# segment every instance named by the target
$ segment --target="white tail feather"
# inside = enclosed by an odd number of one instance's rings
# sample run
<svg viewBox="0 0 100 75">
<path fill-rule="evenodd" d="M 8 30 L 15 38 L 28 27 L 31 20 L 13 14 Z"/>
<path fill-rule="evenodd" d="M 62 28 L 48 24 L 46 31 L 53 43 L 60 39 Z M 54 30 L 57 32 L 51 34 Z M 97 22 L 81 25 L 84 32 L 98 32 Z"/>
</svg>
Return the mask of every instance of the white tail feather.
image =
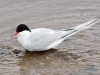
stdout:
<svg viewBox="0 0 100 75">
<path fill-rule="evenodd" d="M 81 31 L 86 29 L 95 24 L 99 22 L 100 20 L 96 19 L 89 21 L 85 23 L 79 25 L 72 28 L 71 29 L 69 32 L 70 33 L 67 33 L 65 37 L 64 38 L 64 39 L 69 37 Z"/>
<path fill-rule="evenodd" d="M 95 24 L 99 22 L 100 20 L 96 19 L 89 21 L 85 23 L 81 24 L 70 29 L 68 29 L 68 33 L 66 29 L 65 31 L 67 32 L 65 36 L 57 41 L 53 42 L 52 44 L 47 47 L 47 49 L 53 48 L 54 47 L 58 45 L 63 41 L 69 37 L 81 31 L 86 29 Z"/>
</svg>

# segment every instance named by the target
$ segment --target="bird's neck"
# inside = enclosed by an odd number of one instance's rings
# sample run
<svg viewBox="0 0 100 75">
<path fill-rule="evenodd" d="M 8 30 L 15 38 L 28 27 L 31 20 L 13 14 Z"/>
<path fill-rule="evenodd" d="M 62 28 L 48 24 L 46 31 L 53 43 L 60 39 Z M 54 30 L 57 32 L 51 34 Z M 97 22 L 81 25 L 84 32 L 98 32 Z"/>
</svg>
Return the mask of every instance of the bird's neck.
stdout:
<svg viewBox="0 0 100 75">
<path fill-rule="evenodd" d="M 24 32 L 20 32 L 18 36 L 18 42 L 23 46 L 25 46 L 27 44 L 29 35 L 30 35 L 30 32 L 28 31 L 22 31 Z"/>
</svg>

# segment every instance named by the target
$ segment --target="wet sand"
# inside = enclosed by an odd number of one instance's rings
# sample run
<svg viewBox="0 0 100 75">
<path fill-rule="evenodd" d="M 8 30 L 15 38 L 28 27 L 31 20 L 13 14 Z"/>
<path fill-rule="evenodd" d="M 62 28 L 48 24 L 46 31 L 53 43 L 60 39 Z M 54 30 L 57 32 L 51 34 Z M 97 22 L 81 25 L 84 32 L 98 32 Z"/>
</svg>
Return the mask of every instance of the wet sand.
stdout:
<svg viewBox="0 0 100 75">
<path fill-rule="evenodd" d="M 100 75 L 100 33 L 99 35 L 100 29 L 100 23 L 98 23 L 93 26 L 89 29 L 81 32 L 69 38 L 57 47 L 57 48 L 42 52 L 29 52 L 24 50 L 21 45 L 17 42 L 17 38 L 16 37 L 12 38 L 11 36 L 15 31 L 16 26 L 21 23 L 24 23 L 30 27 L 30 29 L 43 27 L 41 28 L 61 29 L 65 29 L 72 27 L 90 20 L 94 18 L 95 17 L 99 17 L 100 15 L 100 1 L 98 0 L 93 0 L 95 1 L 89 0 L 62 0 L 64 1 L 58 0 L 44 0 L 40 1 L 34 0 L 4 0 L 6 1 L 0 0 L 0 49 L 0 75 Z"/>
</svg>

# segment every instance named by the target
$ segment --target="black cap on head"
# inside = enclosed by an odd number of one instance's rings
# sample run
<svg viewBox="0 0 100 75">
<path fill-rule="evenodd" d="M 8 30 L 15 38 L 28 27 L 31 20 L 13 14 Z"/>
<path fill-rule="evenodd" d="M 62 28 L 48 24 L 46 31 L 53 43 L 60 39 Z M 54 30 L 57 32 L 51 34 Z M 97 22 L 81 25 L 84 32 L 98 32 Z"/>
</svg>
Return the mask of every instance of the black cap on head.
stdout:
<svg viewBox="0 0 100 75">
<path fill-rule="evenodd" d="M 32 32 L 31 31 L 25 24 L 21 24 L 17 26 L 19 27 L 16 28 L 16 32 L 21 32 L 25 30 Z"/>
</svg>

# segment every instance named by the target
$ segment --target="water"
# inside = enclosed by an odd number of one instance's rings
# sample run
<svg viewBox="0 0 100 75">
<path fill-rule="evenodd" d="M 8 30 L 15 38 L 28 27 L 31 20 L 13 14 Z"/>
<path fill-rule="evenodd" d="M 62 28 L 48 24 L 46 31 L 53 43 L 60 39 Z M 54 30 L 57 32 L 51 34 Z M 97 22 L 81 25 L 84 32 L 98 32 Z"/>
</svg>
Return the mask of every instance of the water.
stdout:
<svg viewBox="0 0 100 75">
<path fill-rule="evenodd" d="M 71 37 L 58 46 L 57 48 L 42 52 L 30 52 L 24 51 L 24 50 L 17 41 L 17 37 L 12 38 L 11 36 L 15 31 L 15 29 L 19 23 L 24 23 L 29 26 L 30 29 L 44 27 L 44 28 L 59 29 L 65 29 L 72 27 L 90 20 L 96 17 L 99 17 L 100 13 L 100 8 L 99 10 L 100 5 L 100 1 L 98 0 L 62 0 L 64 1 L 58 0 L 44 0 L 40 1 L 34 0 L 9 0 L 2 1 L 4 0 L 0 0 L 0 48 L 0 75 L 99 75 L 100 73 L 100 33 L 99 35 L 100 29 L 100 23 L 98 23 L 93 26 L 89 29 L 81 32 Z"/>
</svg>

